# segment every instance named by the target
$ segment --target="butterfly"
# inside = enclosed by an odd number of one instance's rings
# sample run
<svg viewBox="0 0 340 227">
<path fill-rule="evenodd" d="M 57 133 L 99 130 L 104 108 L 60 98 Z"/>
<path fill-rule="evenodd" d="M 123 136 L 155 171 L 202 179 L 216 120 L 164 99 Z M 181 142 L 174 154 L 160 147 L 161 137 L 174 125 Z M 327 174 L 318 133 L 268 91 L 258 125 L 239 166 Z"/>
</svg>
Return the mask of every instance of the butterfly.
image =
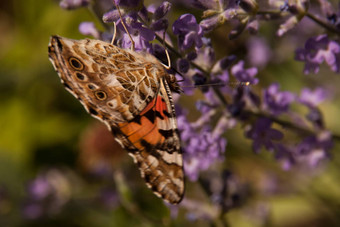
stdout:
<svg viewBox="0 0 340 227">
<path fill-rule="evenodd" d="M 168 74 L 164 67 L 155 57 L 148 53 L 143 53 L 121 48 L 103 41 L 90 39 L 74 40 L 57 36 L 52 36 L 48 48 L 49 58 L 58 74 L 62 83 L 69 92 L 76 97 L 91 115 L 105 123 L 116 139 L 129 154 L 138 166 L 142 177 L 146 180 L 146 185 L 159 197 L 172 204 L 177 204 L 182 200 L 184 193 L 184 178 L 182 154 L 179 135 L 171 92 L 179 92 L 180 88 L 174 76 Z"/>
</svg>

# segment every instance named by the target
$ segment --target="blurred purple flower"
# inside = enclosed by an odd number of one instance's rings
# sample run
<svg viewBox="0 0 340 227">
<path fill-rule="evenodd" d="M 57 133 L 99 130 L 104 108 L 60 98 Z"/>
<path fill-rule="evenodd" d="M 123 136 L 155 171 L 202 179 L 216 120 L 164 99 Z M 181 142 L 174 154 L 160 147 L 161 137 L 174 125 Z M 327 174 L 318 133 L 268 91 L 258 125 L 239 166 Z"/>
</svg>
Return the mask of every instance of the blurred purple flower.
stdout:
<svg viewBox="0 0 340 227">
<path fill-rule="evenodd" d="M 105 188 L 101 190 L 98 196 L 98 198 L 99 202 L 103 204 L 106 207 L 112 209 L 116 208 L 119 204 L 119 197 L 116 190 L 111 188 Z"/>
<path fill-rule="evenodd" d="M 181 49 L 187 49 L 191 47 L 194 45 L 198 48 L 202 47 L 203 43 L 202 39 L 203 35 L 203 31 L 202 27 L 198 24 L 197 23 L 195 17 L 191 14 L 184 14 L 179 17 L 173 24 L 173 33 L 178 36 L 179 45 Z"/>
<path fill-rule="evenodd" d="M 249 60 L 250 64 L 261 68 L 265 66 L 270 61 L 272 57 L 271 54 L 272 54 L 270 49 L 266 41 L 262 38 L 256 37 L 250 38 L 247 44 L 248 53 L 247 58 Z"/>
<path fill-rule="evenodd" d="M 278 115 L 283 113 L 289 110 L 289 108 L 290 104 L 294 101 L 295 97 L 293 94 L 287 91 L 281 92 L 279 91 L 279 87 L 280 87 L 278 83 L 275 83 L 271 85 L 264 91 L 263 97 L 264 101 L 264 108 L 274 115 Z"/>
<path fill-rule="evenodd" d="M 296 145 L 291 145 L 277 144 L 275 148 L 275 158 L 281 163 L 283 170 L 288 170 L 292 168 L 292 166 L 299 164 L 300 165 L 304 165 L 308 167 L 313 168 L 317 166 L 321 161 L 329 157 L 328 152 L 333 147 L 332 136 L 330 132 L 326 131 L 322 131 L 317 135 L 313 135 L 305 138 L 303 141 Z"/>
<path fill-rule="evenodd" d="M 257 68 L 254 67 L 246 69 L 244 67 L 244 61 L 239 61 L 237 64 L 232 67 L 231 71 L 238 81 L 243 82 L 248 82 L 251 84 L 257 84 L 259 80 L 256 78 L 255 77 L 258 71 Z"/>
<path fill-rule="evenodd" d="M 299 102 L 304 104 L 309 107 L 315 107 L 317 106 L 327 98 L 327 94 L 325 90 L 321 88 L 317 88 L 313 91 L 307 88 L 304 88 L 301 92 L 298 100 Z"/>
<path fill-rule="evenodd" d="M 90 0 L 62 0 L 61 2 L 60 0 L 59 6 L 64 9 L 70 10 L 75 9 L 82 7 L 88 6 L 90 2 Z"/>
<path fill-rule="evenodd" d="M 278 35 L 276 36 L 282 36 L 288 31 L 295 27 L 298 23 L 300 21 L 298 17 L 296 16 L 292 16 L 288 18 L 285 22 L 286 23 L 281 24 L 276 34 Z"/>
<path fill-rule="evenodd" d="M 94 37 L 96 39 L 100 39 L 100 33 L 95 26 L 93 22 L 82 22 L 79 26 L 79 30 L 81 34 L 86 35 L 90 35 Z"/>
<path fill-rule="evenodd" d="M 259 21 L 257 20 L 253 20 L 251 21 L 247 24 L 247 28 L 249 32 L 249 33 L 254 35 L 258 33 L 259 27 Z"/>
<path fill-rule="evenodd" d="M 202 39 L 203 47 L 197 50 L 196 53 L 197 55 L 194 61 L 194 62 L 202 68 L 207 70 L 211 68 L 215 61 L 215 51 L 212 46 L 211 41 L 210 39 L 203 37 Z"/>
<path fill-rule="evenodd" d="M 277 141 L 282 139 L 283 137 L 283 133 L 275 129 L 271 128 L 272 121 L 270 119 L 266 118 L 259 118 L 251 127 L 250 129 L 246 131 L 246 137 L 247 137 L 253 140 L 252 149 L 253 147 L 254 152 L 259 153 L 262 146 L 264 146 L 267 150 L 272 151 L 275 149 L 275 143 L 274 145 L 273 140 Z"/>
<path fill-rule="evenodd" d="M 71 188 L 70 182 L 66 175 L 60 171 L 53 169 L 43 173 L 30 182 L 27 187 L 27 197 L 23 205 L 22 209 L 22 213 L 24 218 L 31 219 L 35 219 L 40 218 L 46 215 L 52 215 L 60 212 L 61 209 L 64 205 L 69 199 Z"/>
<path fill-rule="evenodd" d="M 314 135 L 306 138 L 297 146 L 296 153 L 296 158 L 299 162 L 303 162 L 307 164 L 307 165 L 311 167 L 315 167 L 320 161 L 328 157 L 328 153 L 329 151 L 333 146 L 332 136 L 330 132 L 328 131 L 321 131 L 318 135 Z"/>
<path fill-rule="evenodd" d="M 338 29 L 340 29 L 340 5 L 339 3 L 337 8 L 336 8 L 331 5 L 331 3 L 325 0 L 320 0 L 321 8 L 324 14 L 328 15 L 327 16 L 328 21 L 332 24 Z"/>
<path fill-rule="evenodd" d="M 224 70 L 228 68 L 236 61 L 237 57 L 234 55 L 230 55 L 228 56 L 227 56 L 223 58 L 219 61 L 219 66 L 221 70 Z"/>
<path fill-rule="evenodd" d="M 23 205 L 22 214 L 26 219 L 36 219 L 41 218 L 44 214 L 44 207 L 40 204 L 37 202 L 28 202 Z"/>
<path fill-rule="evenodd" d="M 45 176 L 39 176 L 33 180 L 28 186 L 27 190 L 29 195 L 35 200 L 41 200 L 47 198 L 50 194 L 54 193 L 54 189 L 53 188 L 48 181 Z"/>
<path fill-rule="evenodd" d="M 275 147 L 275 159 L 280 163 L 283 170 L 289 170 L 295 163 L 296 165 L 296 161 L 294 157 L 294 148 L 291 147 L 284 144 L 278 143 Z"/>
<path fill-rule="evenodd" d="M 305 74 L 314 73 L 318 73 L 321 62 L 322 63 L 325 61 L 330 67 L 332 71 L 336 72 L 340 72 L 340 45 L 338 42 L 334 41 L 328 39 L 327 35 L 320 35 L 315 37 L 308 39 L 306 43 L 304 48 L 300 48 L 296 50 L 295 57 L 296 60 L 305 62 L 304 72 Z"/>
<path fill-rule="evenodd" d="M 180 73 L 187 73 L 190 67 L 190 64 L 188 60 L 186 59 L 180 58 L 182 59 L 178 59 L 177 62 L 177 68 Z"/>
<path fill-rule="evenodd" d="M 184 159 L 184 169 L 186 174 L 191 181 L 196 181 L 198 178 L 200 172 L 207 169 L 214 163 L 218 160 L 223 160 L 223 154 L 225 150 L 227 142 L 225 138 L 221 137 L 221 136 L 229 125 L 228 121 L 222 118 L 217 124 L 214 130 L 209 129 L 203 122 L 207 120 L 202 121 L 199 119 L 195 122 L 191 123 L 187 122 L 186 118 L 183 114 L 177 117 L 179 129 L 181 133 L 181 138 L 185 148 Z M 198 129 L 198 126 L 204 126 L 200 129 Z M 201 117 L 209 116 L 209 114 Z"/>
</svg>

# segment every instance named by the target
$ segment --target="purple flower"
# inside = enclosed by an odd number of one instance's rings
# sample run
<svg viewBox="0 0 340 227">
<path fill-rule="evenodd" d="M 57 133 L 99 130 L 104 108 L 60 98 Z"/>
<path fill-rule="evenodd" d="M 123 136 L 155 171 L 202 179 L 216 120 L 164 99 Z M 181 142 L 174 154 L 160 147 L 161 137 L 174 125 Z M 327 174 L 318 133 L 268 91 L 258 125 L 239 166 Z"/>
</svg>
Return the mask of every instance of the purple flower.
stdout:
<svg viewBox="0 0 340 227">
<path fill-rule="evenodd" d="M 213 64 L 214 64 L 215 60 L 215 52 L 212 46 L 211 41 L 210 39 L 203 37 L 202 39 L 203 43 L 203 47 L 197 50 L 196 53 L 197 55 L 194 61 L 194 62 L 202 68 L 205 69 L 210 69 Z"/>
<path fill-rule="evenodd" d="M 95 26 L 93 22 L 82 22 L 79 26 L 79 31 L 84 35 L 90 35 L 97 39 L 101 38 L 100 37 L 100 34 L 96 27 Z"/>
<path fill-rule="evenodd" d="M 163 18 L 169 11 L 170 10 L 172 5 L 169 2 L 165 1 L 160 6 L 156 8 L 152 5 L 148 7 L 148 12 L 153 13 L 152 22 L 150 26 L 151 29 L 155 31 L 161 31 L 167 29 L 169 24 L 168 20 L 165 18 Z"/>
<path fill-rule="evenodd" d="M 272 121 L 270 119 L 266 118 L 259 118 L 251 127 L 246 133 L 246 137 L 247 137 L 253 140 L 252 149 L 253 147 L 254 152 L 259 153 L 260 150 L 263 145 L 267 150 L 273 151 L 275 147 L 273 140 L 277 141 L 282 139 L 283 137 L 283 133 L 275 129 L 271 128 Z"/>
<path fill-rule="evenodd" d="M 288 111 L 290 105 L 294 100 L 295 98 L 293 94 L 287 91 L 283 92 L 279 92 L 279 87 L 280 87 L 278 83 L 275 83 L 271 85 L 264 91 L 263 97 L 264 101 L 264 108 L 274 115 L 278 115 Z"/>
<path fill-rule="evenodd" d="M 158 20 L 164 17 L 170 10 L 172 6 L 170 2 L 165 1 L 155 10 L 154 15 L 154 19 L 157 20 Z"/>
<path fill-rule="evenodd" d="M 326 131 L 322 131 L 317 135 L 313 135 L 305 138 L 303 141 L 296 145 L 289 145 L 277 144 L 275 154 L 276 159 L 280 162 L 284 170 L 289 170 L 293 166 L 298 164 L 304 166 L 311 167 L 315 167 L 323 160 L 329 158 L 328 152 L 333 146 L 332 137 L 330 132 Z"/>
<path fill-rule="evenodd" d="M 185 115 L 180 115 L 177 119 L 182 141 L 184 145 L 185 144 L 184 148 L 186 152 L 184 154 L 184 169 L 186 174 L 191 181 L 197 181 L 200 171 L 206 170 L 214 163 L 218 160 L 223 160 L 223 154 L 225 150 L 227 142 L 225 138 L 221 137 L 225 130 L 230 126 L 230 122 L 224 118 L 221 118 L 217 124 L 214 130 L 212 130 L 208 127 L 204 123 L 210 120 L 209 113 L 202 115 L 204 119 L 199 119 L 195 122 L 191 123 L 187 122 Z"/>
<path fill-rule="evenodd" d="M 23 205 L 22 209 L 22 213 L 24 218 L 33 219 L 41 218 L 45 215 L 50 215 L 59 213 L 61 209 L 64 205 L 69 199 L 71 188 L 70 182 L 66 175 L 58 170 L 50 170 L 45 172 L 38 176 L 28 184 L 27 189 L 27 196 L 26 200 Z"/>
<path fill-rule="evenodd" d="M 133 17 L 127 16 L 129 17 L 125 17 L 125 24 L 131 36 L 135 43 L 135 49 L 138 50 L 144 50 L 146 49 L 149 53 L 151 50 L 151 46 L 150 41 L 154 40 L 155 38 L 155 33 L 151 30 L 143 26 L 143 24 L 139 22 Z M 122 48 L 130 48 L 131 44 L 131 42 L 130 37 L 125 32 L 121 40 L 121 44 Z M 125 31 L 125 30 L 119 20 L 117 26 L 120 30 Z"/>
<path fill-rule="evenodd" d="M 119 13 L 117 9 L 113 9 L 115 10 L 110 10 L 110 11 L 105 13 L 102 17 L 103 22 L 106 23 L 112 23 L 118 21 L 120 18 Z M 123 14 L 122 16 L 124 16 Z"/>
<path fill-rule="evenodd" d="M 285 33 L 293 28 L 298 24 L 299 20 L 297 16 L 292 16 L 288 18 L 285 22 L 286 23 L 281 24 L 279 28 L 279 29 L 276 34 L 278 35 L 276 36 L 283 36 Z"/>
<path fill-rule="evenodd" d="M 296 165 L 296 161 L 294 157 L 294 148 L 291 147 L 283 144 L 276 144 L 275 149 L 275 159 L 280 163 L 283 170 L 289 170 L 295 163 Z"/>
<path fill-rule="evenodd" d="M 33 197 L 36 200 L 41 200 L 46 198 L 52 193 L 54 193 L 53 188 L 48 181 L 45 176 L 39 176 L 31 182 L 28 186 L 28 192 L 32 198 Z"/>
<path fill-rule="evenodd" d="M 43 216 L 44 214 L 44 208 L 37 202 L 28 202 L 23 205 L 22 214 L 26 219 L 37 219 Z"/>
<path fill-rule="evenodd" d="M 338 42 L 334 41 L 328 39 L 327 35 L 319 35 L 319 36 L 308 39 L 305 45 L 305 48 L 300 48 L 296 50 L 295 57 L 296 60 L 305 62 L 304 72 L 305 74 L 314 73 L 318 73 L 321 62 L 322 63 L 325 61 L 330 67 L 332 71 L 336 72 L 340 72 L 340 45 Z"/>
<path fill-rule="evenodd" d="M 231 71 L 238 81 L 243 82 L 248 82 L 251 84 L 257 84 L 259 80 L 256 78 L 255 77 L 258 71 L 255 67 L 247 69 L 244 69 L 244 61 L 239 61 L 237 64 L 232 67 Z"/>
<path fill-rule="evenodd" d="M 190 67 L 190 64 L 188 60 L 186 59 L 181 58 L 183 59 L 178 59 L 177 62 L 177 68 L 180 73 L 187 73 Z"/>
<path fill-rule="evenodd" d="M 272 57 L 271 54 L 272 54 L 270 49 L 268 45 L 264 39 L 262 38 L 254 37 L 248 40 L 250 41 L 247 44 L 248 53 L 247 58 L 251 64 L 257 67 L 263 68 L 270 61 Z"/>
<path fill-rule="evenodd" d="M 305 88 L 301 91 L 300 95 L 299 99 L 298 99 L 300 103 L 302 103 L 309 107 L 315 107 L 317 106 L 327 98 L 327 94 L 325 90 L 321 88 L 317 88 L 313 91 L 307 88 Z"/>
<path fill-rule="evenodd" d="M 90 0 L 64 0 L 60 1 L 59 5 L 60 7 L 65 9 L 70 10 L 78 8 L 87 6 L 90 2 Z"/>
<path fill-rule="evenodd" d="M 201 26 L 197 24 L 195 17 L 191 14 L 184 14 L 179 17 L 173 24 L 173 31 L 175 35 L 178 35 L 179 45 L 181 49 L 187 49 L 191 47 L 194 45 L 199 48 L 202 47 L 203 43 L 202 39 L 203 35 L 203 30 Z"/>
<path fill-rule="evenodd" d="M 330 132 L 328 131 L 322 131 L 317 135 L 315 135 L 305 138 L 301 143 L 297 145 L 296 150 L 296 160 L 300 162 L 306 163 L 307 165 L 311 167 L 315 167 L 320 161 L 328 157 L 329 156 L 328 154 L 329 150 L 333 147 L 332 136 Z"/>
<path fill-rule="evenodd" d="M 259 21 L 257 20 L 253 20 L 247 24 L 247 28 L 250 34 L 254 34 L 254 35 L 258 33 L 259 27 Z"/>
</svg>

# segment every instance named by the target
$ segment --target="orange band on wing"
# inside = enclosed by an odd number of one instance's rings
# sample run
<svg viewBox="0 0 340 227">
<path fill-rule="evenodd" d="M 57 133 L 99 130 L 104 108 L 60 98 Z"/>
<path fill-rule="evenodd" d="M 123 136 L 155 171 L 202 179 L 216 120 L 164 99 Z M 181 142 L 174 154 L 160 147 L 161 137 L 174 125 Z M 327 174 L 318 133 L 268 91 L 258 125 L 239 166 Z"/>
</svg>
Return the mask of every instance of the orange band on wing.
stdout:
<svg viewBox="0 0 340 227">
<path fill-rule="evenodd" d="M 140 143 L 142 139 L 149 143 L 149 144 L 154 146 L 164 142 L 165 138 L 159 133 L 157 123 L 160 119 L 155 115 L 157 111 L 161 115 L 164 120 L 168 117 L 164 113 L 167 109 L 166 103 L 163 101 L 161 96 L 157 96 L 157 98 L 148 104 L 144 110 L 140 114 L 141 116 L 138 122 L 134 121 L 126 123 L 122 123 L 118 125 L 122 133 L 127 136 L 129 141 L 138 149 L 142 149 L 144 148 Z M 153 123 L 149 118 L 145 116 L 150 110 L 154 114 L 150 117 L 154 117 Z"/>
</svg>

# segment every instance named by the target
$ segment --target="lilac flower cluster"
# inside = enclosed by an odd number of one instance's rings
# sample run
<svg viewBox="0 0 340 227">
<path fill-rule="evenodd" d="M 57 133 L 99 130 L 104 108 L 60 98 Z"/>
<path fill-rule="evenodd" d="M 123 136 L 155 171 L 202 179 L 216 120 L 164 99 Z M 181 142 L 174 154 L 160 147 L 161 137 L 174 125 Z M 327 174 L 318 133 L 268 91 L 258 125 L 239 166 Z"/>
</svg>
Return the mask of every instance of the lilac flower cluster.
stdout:
<svg viewBox="0 0 340 227">
<path fill-rule="evenodd" d="M 191 5 L 204 11 L 202 19 L 199 23 L 194 15 L 187 13 L 180 16 L 172 23 L 172 32 L 177 38 L 179 49 L 175 53 L 183 57 L 177 59 L 176 64 L 177 71 L 181 73 L 185 80 L 183 86 L 194 85 L 199 86 L 211 104 L 209 108 L 213 110 L 222 105 L 226 105 L 230 115 L 244 121 L 247 125 L 246 137 L 253 140 L 253 149 L 257 154 L 263 145 L 267 150 L 279 150 L 281 155 L 284 146 L 279 143 L 284 137 L 283 133 L 279 130 L 271 127 L 273 123 L 278 123 L 274 120 L 282 115 L 292 116 L 290 106 L 295 102 L 307 105 L 306 93 L 299 99 L 296 95 L 288 91 L 279 91 L 279 83 L 274 83 L 263 90 L 262 104 L 261 97 L 255 94 L 249 86 L 259 84 L 259 79 L 255 77 L 258 72 L 257 67 L 244 68 L 245 62 L 241 60 L 235 64 L 235 57 L 231 56 L 216 60 L 215 51 L 212 47 L 210 39 L 205 38 L 204 35 L 214 30 L 217 26 L 227 23 L 239 22 L 230 33 L 231 38 L 235 38 L 243 32 L 246 27 L 258 29 L 259 22 L 264 16 L 255 17 L 260 7 L 254 0 L 230 1 L 207 1 L 197 0 Z M 207 114 L 206 107 L 201 107 L 202 116 L 198 121 L 203 123 L 198 128 L 196 122 L 187 122 L 185 115 L 180 115 L 178 118 L 184 146 L 185 170 L 191 180 L 197 179 L 200 171 L 206 169 L 217 160 L 222 160 L 227 140 L 219 138 L 223 133 L 213 135 L 214 128 L 229 128 L 218 124 L 212 127 L 210 122 L 202 120 Z M 131 36 L 135 43 L 135 47 L 137 51 L 145 50 L 154 54 L 162 52 L 161 46 L 150 44 L 157 37 L 162 37 L 162 33 L 167 29 L 169 22 L 166 17 L 172 6 L 170 2 L 164 2 L 158 6 L 153 5 L 146 7 L 142 6 L 140 1 L 129 2 L 124 0 L 119 2 L 122 7 L 123 19 Z M 320 65 L 324 60 L 330 66 L 333 71 L 338 71 L 338 61 L 339 44 L 335 41 L 330 41 L 326 35 L 322 35 L 307 41 L 305 48 L 296 50 L 296 59 L 306 62 L 305 73 L 313 72 L 317 73 Z M 278 9 L 278 14 L 290 14 L 285 23 L 280 26 L 278 33 L 281 36 L 299 23 L 305 10 L 305 0 L 298 3 L 283 1 L 270 1 L 270 6 Z M 116 43 L 124 48 L 129 48 L 132 44 L 122 25 L 116 8 L 102 15 L 105 23 L 115 22 L 121 34 Z M 322 117 L 317 108 L 309 106 L 310 112 L 306 119 L 321 127 Z M 89 23 L 83 23 L 80 28 L 82 33 L 98 38 L 100 33 Z M 260 112 L 262 116 L 253 122 L 247 122 L 247 114 L 254 112 Z M 235 78 L 242 86 L 235 89 L 229 85 L 231 76 Z M 216 89 L 210 89 L 204 84 L 224 84 L 217 88 L 221 93 L 216 93 Z M 231 96 L 233 101 L 229 103 L 222 99 L 220 94 L 225 94 Z M 192 96 L 194 89 L 184 87 L 185 94 Z M 166 38 L 168 45 L 174 45 L 168 37 L 167 33 Z M 203 104 L 202 100 L 197 100 L 198 105 Z"/>
<path fill-rule="evenodd" d="M 64 174 L 57 170 L 51 170 L 41 175 L 40 175 L 30 182 L 28 183 L 27 190 L 27 199 L 23 206 L 22 212 L 24 217 L 28 219 L 38 219 L 47 216 L 52 215 L 56 215 L 62 210 L 63 206 L 67 203 L 70 198 L 71 189 L 71 185 L 69 179 L 65 178 L 65 174 Z"/>
<path fill-rule="evenodd" d="M 326 62 L 332 71 L 336 72 L 340 72 L 340 43 L 336 41 L 329 40 L 328 35 L 319 35 L 319 36 L 308 39 L 306 43 L 304 48 L 300 48 L 296 50 L 296 60 L 305 62 L 305 66 L 304 71 L 305 74 L 313 73 L 318 74 L 321 63 Z"/>
<path fill-rule="evenodd" d="M 210 119 L 209 116 L 213 115 L 214 110 L 212 110 L 207 112 L 200 118 L 197 121 L 189 123 L 186 119 L 185 115 L 181 115 L 177 118 L 182 141 L 185 146 L 184 159 L 184 169 L 187 176 L 191 181 L 195 181 L 198 179 L 200 171 L 206 170 L 213 164 L 218 160 L 223 161 L 223 154 L 225 150 L 227 143 L 226 139 L 221 136 L 231 123 L 225 118 L 221 118 L 218 123 L 214 129 L 206 126 L 206 122 Z M 210 108 L 203 108 L 201 109 L 206 109 L 205 111 Z"/>
</svg>

